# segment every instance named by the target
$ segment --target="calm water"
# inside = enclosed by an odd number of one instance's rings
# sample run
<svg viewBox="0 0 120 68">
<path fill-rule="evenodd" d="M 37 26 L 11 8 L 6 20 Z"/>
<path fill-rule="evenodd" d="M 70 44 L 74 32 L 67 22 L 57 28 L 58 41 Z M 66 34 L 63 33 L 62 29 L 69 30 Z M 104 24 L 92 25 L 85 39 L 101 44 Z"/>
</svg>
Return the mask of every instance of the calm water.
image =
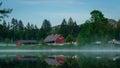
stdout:
<svg viewBox="0 0 120 68">
<path fill-rule="evenodd" d="M 32 52 L 23 53 L 19 53 L 13 52 L 15 53 L 0 53 L 0 68 L 120 68 L 120 53 L 118 52 L 88 52 L 90 53 L 86 52 L 79 52 L 81 53 L 76 52 L 72 53 L 74 52 L 65 53 L 67 52 L 62 53 L 60 52 L 56 52 L 52 53 L 48 52 L 47 53 L 45 52 L 41 53 L 37 52 L 38 53 Z"/>
</svg>

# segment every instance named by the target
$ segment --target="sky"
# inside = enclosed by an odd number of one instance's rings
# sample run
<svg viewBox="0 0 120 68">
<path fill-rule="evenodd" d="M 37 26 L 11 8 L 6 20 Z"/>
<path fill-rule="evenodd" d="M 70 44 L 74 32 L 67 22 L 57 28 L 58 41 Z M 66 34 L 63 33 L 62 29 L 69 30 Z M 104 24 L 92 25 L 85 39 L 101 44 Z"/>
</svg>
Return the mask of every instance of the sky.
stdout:
<svg viewBox="0 0 120 68">
<path fill-rule="evenodd" d="M 75 22 L 76 20 L 77 24 L 81 24 L 83 23 L 91 17 L 90 12 L 94 10 L 98 10 L 102 12 L 106 18 L 113 19 L 115 19 L 117 22 L 120 18 L 120 0 L 0 0 L 3 2 L 3 6 L 2 4 L 1 8 L 12 8 L 13 10 L 11 14 L 10 14 L 8 18 L 4 18 L 8 21 L 11 21 L 12 18 L 15 18 L 19 20 L 22 20 L 25 25 L 29 22 L 35 25 L 35 24 L 39 27 L 41 26 L 44 19 L 48 19 L 51 22 L 52 26 L 58 25 L 61 24 L 61 23 L 64 17 L 68 22 L 68 20 L 71 16 Z"/>
</svg>

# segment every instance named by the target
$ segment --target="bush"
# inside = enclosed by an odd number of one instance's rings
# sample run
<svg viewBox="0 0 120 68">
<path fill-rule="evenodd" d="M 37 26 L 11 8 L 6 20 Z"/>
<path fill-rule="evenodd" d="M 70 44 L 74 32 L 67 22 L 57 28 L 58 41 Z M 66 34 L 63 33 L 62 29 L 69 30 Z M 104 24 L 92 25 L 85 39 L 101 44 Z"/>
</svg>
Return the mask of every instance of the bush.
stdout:
<svg viewBox="0 0 120 68">
<path fill-rule="evenodd" d="M 47 44 L 42 38 L 40 42 L 42 45 L 47 45 Z"/>
<path fill-rule="evenodd" d="M 6 38 L 5 39 L 4 41 L 7 45 L 7 47 L 10 42 L 10 39 Z"/>
<path fill-rule="evenodd" d="M 68 42 L 72 43 L 74 40 L 72 35 L 68 35 L 66 38 L 66 42 Z"/>
</svg>

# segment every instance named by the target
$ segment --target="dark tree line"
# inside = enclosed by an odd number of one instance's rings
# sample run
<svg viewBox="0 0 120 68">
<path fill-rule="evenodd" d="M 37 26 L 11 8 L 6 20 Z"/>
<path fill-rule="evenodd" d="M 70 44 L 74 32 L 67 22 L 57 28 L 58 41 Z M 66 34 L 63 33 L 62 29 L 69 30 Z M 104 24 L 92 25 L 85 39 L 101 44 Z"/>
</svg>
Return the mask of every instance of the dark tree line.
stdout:
<svg viewBox="0 0 120 68">
<path fill-rule="evenodd" d="M 86 42 L 84 43 L 88 42 L 101 41 L 107 41 L 113 39 L 115 39 L 120 40 L 120 22 L 119 20 L 116 26 L 111 24 L 112 23 L 109 23 L 108 19 L 103 16 L 105 15 L 101 14 L 103 13 L 97 10 L 95 10 L 91 12 L 91 16 L 90 20 L 87 20 L 84 24 L 78 25 L 77 25 L 76 21 L 72 21 L 74 20 L 70 17 L 67 22 L 64 18 L 60 25 L 54 26 L 52 26 L 50 21 L 46 19 L 43 20 L 42 25 L 39 29 L 38 26 L 30 23 L 28 21 L 27 25 L 23 25 L 25 24 L 21 21 L 23 20 L 18 20 L 14 18 L 13 19 L 12 18 L 10 22 L 6 22 L 4 19 L 2 22 L 2 24 L 0 24 L 0 41 L 4 41 L 7 38 L 11 40 L 11 41 L 24 40 L 39 40 L 39 41 L 44 39 L 47 36 L 51 34 L 60 34 L 65 37 L 67 42 L 76 41 L 77 38 L 80 42 Z"/>
<path fill-rule="evenodd" d="M 36 25 L 32 24 L 29 23 L 29 21 L 25 27 L 24 22 L 23 24 L 22 20 L 18 20 L 14 18 L 12 18 L 10 22 L 6 22 L 5 19 L 1 25 L 0 23 L 0 41 L 3 41 L 7 38 L 11 40 L 11 41 L 24 40 L 41 40 L 45 38 L 47 36 L 51 34 L 60 34 L 64 36 L 66 38 L 69 34 L 72 38 L 76 38 L 79 32 L 79 27 L 76 23 L 75 21 L 74 23 L 71 17 L 68 21 L 68 24 L 64 18 L 63 21 L 61 25 L 59 25 L 56 27 L 55 28 L 53 27 L 52 26 L 50 21 L 46 19 L 44 20 L 42 25 L 41 28 L 38 28 Z"/>
<path fill-rule="evenodd" d="M 18 40 L 22 39 L 21 40 L 25 39 L 29 40 L 27 39 L 31 40 L 34 39 L 38 40 L 43 36 L 41 35 L 45 32 L 41 30 L 43 30 L 43 28 L 39 29 L 36 25 L 31 24 L 28 22 L 26 26 L 25 26 L 21 20 L 18 20 L 14 18 L 11 20 L 11 22 L 6 23 L 5 19 L 1 25 L 0 23 L 1 28 L 0 29 L 0 34 L 1 32 L 0 37 L 0 38 L 2 42 L 5 38 L 9 38 L 9 39 L 14 41 Z M 46 29 L 45 27 L 44 29 Z"/>
<path fill-rule="evenodd" d="M 72 21 L 74 20 L 70 17 L 68 21 L 68 23 L 64 18 L 61 25 L 60 26 L 59 33 L 63 35 L 65 37 L 69 36 L 67 35 L 72 35 L 73 37 L 77 37 L 78 34 L 80 30 L 78 25 L 77 25 L 76 21 Z"/>
<path fill-rule="evenodd" d="M 23 20 L 18 20 L 14 18 L 11 18 L 13 19 L 9 22 L 6 22 L 4 19 L 4 17 L 8 17 L 8 13 L 9 15 L 12 11 L 12 9 L 0 9 L 0 23 L 1 21 L 0 28 L 0 41 L 3 41 L 7 39 L 8 41 L 8 39 L 12 41 L 23 40 L 42 40 L 47 36 L 51 34 L 60 34 L 65 37 L 67 42 L 76 41 L 76 37 L 78 39 L 80 43 L 85 42 L 85 43 L 88 42 L 92 42 L 97 40 L 98 41 L 107 41 L 113 39 L 115 39 L 120 40 L 120 20 L 118 21 L 116 25 L 111 24 L 109 21 L 109 19 L 104 17 L 104 14 L 98 10 L 94 10 L 90 13 L 91 15 L 91 16 L 90 20 L 87 20 L 84 24 L 78 25 L 77 25 L 76 21 L 72 21 L 74 20 L 70 17 L 68 21 L 67 22 L 64 18 L 63 20 L 61 24 L 62 25 L 59 25 L 52 27 L 51 22 L 49 20 L 45 19 L 44 18 L 43 23 L 41 27 L 42 28 L 37 28 L 39 27 L 35 25 L 28 22 L 26 26 L 24 24 L 22 21 Z M 0 8 L 2 4 L 3 3 L 0 3 Z"/>
</svg>

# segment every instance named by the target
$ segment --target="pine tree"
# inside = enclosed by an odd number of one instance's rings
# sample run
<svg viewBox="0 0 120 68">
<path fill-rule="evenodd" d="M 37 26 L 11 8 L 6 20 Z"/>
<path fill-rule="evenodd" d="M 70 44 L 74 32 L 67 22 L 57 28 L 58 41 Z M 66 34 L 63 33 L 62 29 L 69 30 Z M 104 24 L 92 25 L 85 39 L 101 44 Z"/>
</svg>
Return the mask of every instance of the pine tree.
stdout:
<svg viewBox="0 0 120 68">
<path fill-rule="evenodd" d="M 73 36 L 74 23 L 72 18 L 70 17 L 68 21 L 68 27 L 67 28 L 69 29 L 68 32 L 69 33 L 68 36 L 69 34 Z"/>
<path fill-rule="evenodd" d="M 18 26 L 19 30 L 23 30 L 24 28 L 23 22 L 21 20 L 18 22 Z"/>
<path fill-rule="evenodd" d="M 50 21 L 49 22 L 46 18 L 43 22 L 43 23 L 40 30 L 41 31 L 40 34 L 41 35 L 43 39 L 48 35 L 49 35 L 52 28 Z"/>
<path fill-rule="evenodd" d="M 43 29 L 48 32 L 52 29 L 52 27 L 50 21 L 49 22 L 46 18 L 43 22 L 42 27 L 41 25 L 41 29 Z"/>
<path fill-rule="evenodd" d="M 68 33 L 67 23 L 65 19 L 64 18 L 60 26 L 59 32 L 62 36 L 67 37 Z"/>
</svg>

